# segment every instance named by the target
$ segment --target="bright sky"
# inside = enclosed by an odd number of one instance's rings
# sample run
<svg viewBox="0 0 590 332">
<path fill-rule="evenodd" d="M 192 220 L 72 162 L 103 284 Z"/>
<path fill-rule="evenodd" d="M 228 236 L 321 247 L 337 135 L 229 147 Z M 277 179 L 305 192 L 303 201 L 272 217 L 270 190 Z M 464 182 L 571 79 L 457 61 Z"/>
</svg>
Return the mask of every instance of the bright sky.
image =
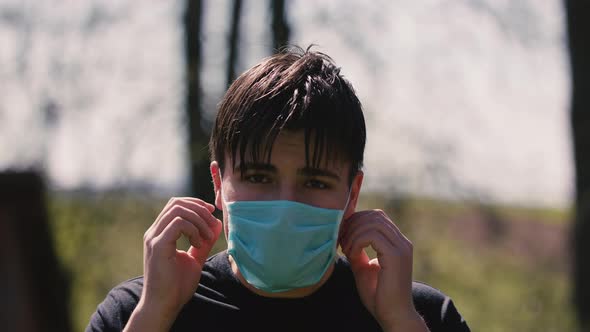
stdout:
<svg viewBox="0 0 590 332">
<path fill-rule="evenodd" d="M 415 2 L 378 0 L 370 2 L 325 0 L 290 1 L 289 13 L 294 43 L 304 46 L 314 43 L 335 59 L 357 90 L 366 111 L 368 139 L 365 191 L 408 192 L 456 197 L 476 196 L 507 202 L 538 205 L 568 205 L 573 188 L 568 118 L 569 82 L 561 1 L 468 0 L 455 2 L 432 0 Z M 0 0 L 0 169 L 43 164 L 54 188 L 141 186 L 147 183 L 173 195 L 185 189 L 187 170 L 183 109 L 182 32 L 179 22 L 183 2 L 105 1 L 38 1 Z M 225 85 L 225 44 L 230 1 L 206 1 L 204 84 L 207 108 L 212 114 Z M 270 48 L 266 2 L 246 2 L 243 22 L 241 70 L 246 69 L 268 54 Z M 43 109 L 57 108 L 58 120 L 50 127 L 43 120 Z"/>
</svg>

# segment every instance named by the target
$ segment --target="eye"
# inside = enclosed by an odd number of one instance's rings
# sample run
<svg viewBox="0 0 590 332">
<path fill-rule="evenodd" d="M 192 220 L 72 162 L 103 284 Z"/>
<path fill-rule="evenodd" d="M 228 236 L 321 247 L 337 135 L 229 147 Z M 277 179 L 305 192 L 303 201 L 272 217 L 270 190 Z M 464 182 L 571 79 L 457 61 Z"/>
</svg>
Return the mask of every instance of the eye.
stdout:
<svg viewBox="0 0 590 332">
<path fill-rule="evenodd" d="M 329 187 L 329 185 L 325 182 L 315 179 L 309 179 L 305 184 L 306 187 L 314 189 L 328 189 Z"/>
<path fill-rule="evenodd" d="M 249 174 L 244 177 L 245 180 L 250 183 L 261 184 L 270 183 L 271 181 L 271 179 L 267 176 L 263 174 Z"/>
</svg>

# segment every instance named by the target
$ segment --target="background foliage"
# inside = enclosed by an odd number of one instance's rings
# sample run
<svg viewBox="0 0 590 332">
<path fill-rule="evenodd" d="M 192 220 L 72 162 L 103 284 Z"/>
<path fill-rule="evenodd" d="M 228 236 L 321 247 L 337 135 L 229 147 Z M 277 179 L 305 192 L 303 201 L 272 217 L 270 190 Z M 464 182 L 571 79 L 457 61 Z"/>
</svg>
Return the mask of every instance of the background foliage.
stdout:
<svg viewBox="0 0 590 332">
<path fill-rule="evenodd" d="M 533 209 L 496 206 L 481 206 L 464 202 L 446 202 L 421 199 L 387 197 L 380 195 L 362 194 L 359 209 L 381 208 L 394 218 L 401 229 L 414 243 L 414 278 L 442 290 L 452 298 L 473 331 L 491 332 L 500 331 L 569 331 L 574 329 L 574 318 L 570 302 L 566 242 L 566 222 L 570 216 L 568 211 Z M 112 287 L 123 281 L 142 274 L 142 235 L 164 206 L 167 199 L 114 193 L 99 195 L 52 196 L 50 210 L 58 253 L 68 270 L 72 285 L 71 304 L 74 330 L 82 331 L 88 322 L 90 316 Z M 534 243 L 543 240 L 552 249 L 548 251 L 537 250 Z M 226 248 L 225 238 L 221 237 L 213 251 L 217 252 Z M 185 240 L 180 240 L 177 247 L 186 249 L 188 245 Z M 493 219 L 488 211 L 494 211 Z"/>
</svg>

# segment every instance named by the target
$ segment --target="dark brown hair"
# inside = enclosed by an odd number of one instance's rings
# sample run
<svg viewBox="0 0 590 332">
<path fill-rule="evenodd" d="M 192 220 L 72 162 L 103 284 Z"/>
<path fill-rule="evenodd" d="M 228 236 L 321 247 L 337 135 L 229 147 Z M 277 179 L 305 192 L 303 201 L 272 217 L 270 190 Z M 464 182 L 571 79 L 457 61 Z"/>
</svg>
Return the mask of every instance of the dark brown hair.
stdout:
<svg viewBox="0 0 590 332">
<path fill-rule="evenodd" d="M 306 164 L 311 167 L 318 167 L 323 162 L 338 160 L 351 162 L 350 182 L 362 167 L 366 136 L 365 123 L 361 105 L 351 84 L 340 74 L 340 70 L 328 55 L 319 52 L 292 47 L 265 59 L 238 77 L 229 88 L 221 101 L 209 145 L 211 159 L 217 161 L 223 172 L 225 164 L 225 153 L 229 152 L 234 169 L 237 155 L 242 160 L 253 162 L 269 162 L 275 139 L 282 130 L 297 131 L 304 130 Z"/>
</svg>

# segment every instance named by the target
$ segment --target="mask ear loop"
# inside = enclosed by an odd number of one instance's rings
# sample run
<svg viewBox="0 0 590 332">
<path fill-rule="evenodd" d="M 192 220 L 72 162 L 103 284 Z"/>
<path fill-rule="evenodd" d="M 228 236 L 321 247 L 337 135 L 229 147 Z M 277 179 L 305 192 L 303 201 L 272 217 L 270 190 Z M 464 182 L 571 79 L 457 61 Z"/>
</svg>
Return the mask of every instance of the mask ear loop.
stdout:
<svg viewBox="0 0 590 332">
<path fill-rule="evenodd" d="M 223 190 L 224 186 L 223 187 L 223 182 L 221 174 L 219 175 L 220 181 L 220 192 L 222 200 L 222 204 L 223 203 L 227 204 L 228 202 L 227 197 L 225 193 L 225 190 Z"/>
<path fill-rule="evenodd" d="M 227 220 L 224 218 L 222 218 L 225 239 L 228 246 L 227 249 L 228 250 L 230 249 L 229 232 L 230 228 L 232 227 L 230 222 L 229 221 L 230 217 L 228 212 L 227 216 Z M 219 187 L 221 198 L 222 198 L 222 202 L 221 202 L 223 209 L 227 211 L 228 207 L 228 201 L 225 192 L 222 179 L 220 174 L 220 189 Z M 228 231 L 226 233 L 226 226 Z"/>
<path fill-rule="evenodd" d="M 225 192 L 223 189 L 223 184 L 221 184 L 220 188 L 220 192 L 222 200 L 222 203 L 227 203 L 227 201 L 226 197 Z"/>
<path fill-rule="evenodd" d="M 341 213 L 341 215 L 339 219 L 338 226 L 335 233 L 335 237 L 337 244 L 339 241 L 339 237 L 342 225 L 344 221 L 343 219 L 350 202 L 350 198 L 352 190 L 352 185 L 348 192 L 347 196 L 347 200 L 344 208 Z M 334 249 L 335 254 L 337 251 L 338 243 Z"/>
<path fill-rule="evenodd" d="M 343 216 L 344 214 L 348 208 L 350 201 L 351 194 L 352 190 L 352 185 L 348 192 L 347 196 L 347 200 L 345 206 L 343 210 Z"/>
</svg>

